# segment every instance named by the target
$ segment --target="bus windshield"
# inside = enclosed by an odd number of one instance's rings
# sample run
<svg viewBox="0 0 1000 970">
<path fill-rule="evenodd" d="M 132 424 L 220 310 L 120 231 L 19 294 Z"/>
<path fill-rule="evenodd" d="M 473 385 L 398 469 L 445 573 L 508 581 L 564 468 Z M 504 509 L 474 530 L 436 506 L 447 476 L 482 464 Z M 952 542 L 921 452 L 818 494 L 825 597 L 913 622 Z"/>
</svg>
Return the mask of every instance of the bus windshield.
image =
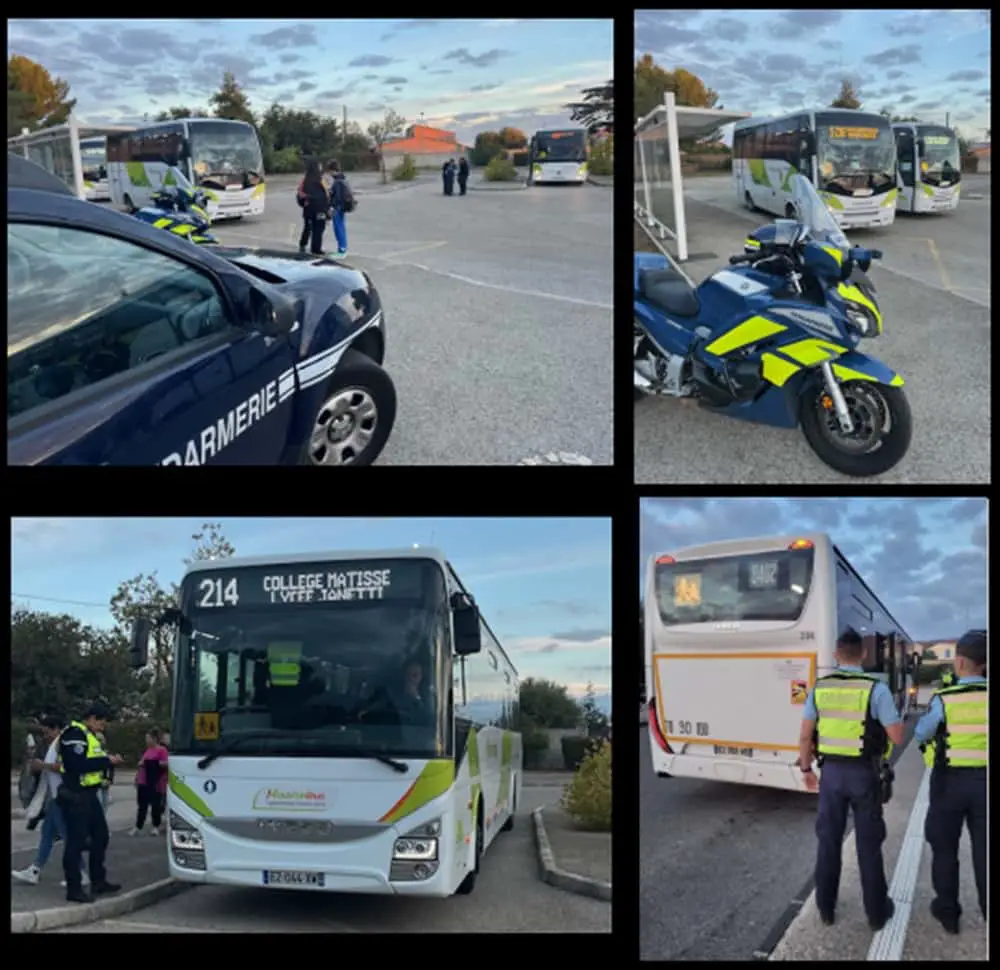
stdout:
<svg viewBox="0 0 1000 970">
<path fill-rule="evenodd" d="M 953 132 L 943 127 L 922 126 L 919 130 L 920 148 L 920 180 L 931 185 L 939 185 L 943 180 L 950 183 L 958 180 L 960 173 L 959 143 Z"/>
<path fill-rule="evenodd" d="M 794 622 L 800 617 L 810 589 L 815 551 L 809 548 L 655 564 L 655 591 L 660 616 L 664 625 L 761 620 Z"/>
<path fill-rule="evenodd" d="M 850 194 L 857 190 L 880 190 L 895 185 L 895 142 L 891 128 L 884 118 L 856 118 L 832 112 L 816 115 L 817 163 L 821 190 Z"/>
<path fill-rule="evenodd" d="M 450 669 L 447 602 L 440 567 L 420 559 L 372 562 L 309 563 L 202 572 L 185 579 L 182 611 L 193 627 L 179 636 L 175 677 L 174 747 L 178 753 L 212 753 L 218 745 L 230 756 L 259 754 L 440 757 L 450 754 Z"/>
<path fill-rule="evenodd" d="M 81 164 L 85 175 L 101 172 L 102 178 L 106 169 L 106 146 L 104 140 L 88 140 L 80 142 L 80 150 Z"/>
<path fill-rule="evenodd" d="M 263 179 L 263 160 L 258 136 L 252 127 L 245 124 L 221 121 L 198 121 L 189 122 L 190 153 L 192 169 L 198 184 L 214 182 L 222 185 L 237 184 L 245 187 L 255 185 Z"/>
<path fill-rule="evenodd" d="M 586 157 L 586 146 L 585 131 L 581 130 L 549 131 L 541 131 L 536 133 L 534 137 L 534 153 L 536 159 L 547 161 L 584 161 Z"/>
</svg>

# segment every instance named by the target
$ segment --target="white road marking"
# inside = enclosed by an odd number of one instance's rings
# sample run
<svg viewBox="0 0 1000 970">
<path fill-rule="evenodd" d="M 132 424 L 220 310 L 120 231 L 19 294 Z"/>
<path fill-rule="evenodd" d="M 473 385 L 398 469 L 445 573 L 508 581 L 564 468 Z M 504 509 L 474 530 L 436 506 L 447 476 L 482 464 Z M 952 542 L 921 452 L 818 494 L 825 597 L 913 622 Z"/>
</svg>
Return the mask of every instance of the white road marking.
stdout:
<svg viewBox="0 0 1000 970">
<path fill-rule="evenodd" d="M 381 258 L 386 259 L 392 259 L 401 255 L 421 251 L 443 247 L 448 244 L 447 241 L 438 241 L 436 242 L 424 243 L 412 246 L 399 250 L 384 253 Z"/>
</svg>

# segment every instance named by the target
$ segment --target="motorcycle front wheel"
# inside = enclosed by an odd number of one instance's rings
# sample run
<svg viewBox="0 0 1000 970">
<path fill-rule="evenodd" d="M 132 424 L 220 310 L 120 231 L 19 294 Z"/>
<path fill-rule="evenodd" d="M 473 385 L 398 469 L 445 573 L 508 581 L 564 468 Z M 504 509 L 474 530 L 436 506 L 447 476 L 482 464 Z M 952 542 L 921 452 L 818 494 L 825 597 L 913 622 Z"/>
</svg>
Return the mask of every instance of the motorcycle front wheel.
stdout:
<svg viewBox="0 0 1000 970">
<path fill-rule="evenodd" d="M 822 386 L 802 398 L 800 418 L 802 431 L 811 448 L 827 465 L 844 474 L 854 477 L 869 477 L 881 474 L 894 467 L 906 454 L 912 437 L 912 422 L 910 409 L 903 390 L 869 381 L 850 381 L 840 385 L 855 429 L 846 435 L 840 427 L 832 401 Z"/>
</svg>

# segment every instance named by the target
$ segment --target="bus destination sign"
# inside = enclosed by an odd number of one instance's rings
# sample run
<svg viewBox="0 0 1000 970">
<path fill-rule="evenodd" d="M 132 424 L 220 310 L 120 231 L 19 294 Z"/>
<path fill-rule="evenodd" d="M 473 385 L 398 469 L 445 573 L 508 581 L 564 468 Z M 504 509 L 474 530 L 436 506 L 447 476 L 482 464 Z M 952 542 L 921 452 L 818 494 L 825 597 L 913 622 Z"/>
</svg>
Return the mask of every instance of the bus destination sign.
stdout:
<svg viewBox="0 0 1000 970">
<path fill-rule="evenodd" d="M 324 603 L 361 602 L 422 598 L 423 578 L 428 564 L 415 560 L 388 560 L 290 564 L 286 566 L 246 567 L 195 574 L 188 579 L 191 608 L 198 610 Z"/>
<path fill-rule="evenodd" d="M 865 127 L 859 127 L 831 126 L 829 129 L 829 137 L 834 139 L 855 140 L 877 140 L 879 132 L 877 128 Z"/>
</svg>

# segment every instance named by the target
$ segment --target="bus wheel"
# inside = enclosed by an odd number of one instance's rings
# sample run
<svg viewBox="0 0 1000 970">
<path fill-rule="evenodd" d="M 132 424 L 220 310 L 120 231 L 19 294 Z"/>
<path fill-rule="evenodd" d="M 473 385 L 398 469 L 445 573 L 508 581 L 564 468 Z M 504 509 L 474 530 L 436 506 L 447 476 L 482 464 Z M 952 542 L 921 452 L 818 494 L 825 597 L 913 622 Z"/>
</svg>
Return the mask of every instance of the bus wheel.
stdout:
<svg viewBox="0 0 1000 970">
<path fill-rule="evenodd" d="M 468 873 L 456 890 L 457 894 L 466 895 L 471 894 L 475 886 L 481 863 L 482 847 L 483 838 L 482 831 L 483 824 L 482 819 L 481 803 L 477 808 L 475 830 L 474 859 L 474 869 Z"/>
<path fill-rule="evenodd" d="M 794 206 L 790 203 L 786 203 L 785 210 L 785 217 L 788 219 L 797 220 L 797 214 Z"/>
<path fill-rule="evenodd" d="M 510 831 L 514 828 L 515 816 L 517 800 L 516 795 L 516 786 L 512 779 L 512 789 L 510 813 L 500 830 L 505 832 Z"/>
<path fill-rule="evenodd" d="M 744 194 L 744 202 L 747 209 L 752 212 L 756 212 L 757 208 L 754 204 L 751 195 L 747 189 Z"/>
<path fill-rule="evenodd" d="M 126 209 L 129 214 L 133 214 L 138 211 L 131 198 L 129 194 L 125 194 L 123 199 L 123 203 Z"/>
</svg>

